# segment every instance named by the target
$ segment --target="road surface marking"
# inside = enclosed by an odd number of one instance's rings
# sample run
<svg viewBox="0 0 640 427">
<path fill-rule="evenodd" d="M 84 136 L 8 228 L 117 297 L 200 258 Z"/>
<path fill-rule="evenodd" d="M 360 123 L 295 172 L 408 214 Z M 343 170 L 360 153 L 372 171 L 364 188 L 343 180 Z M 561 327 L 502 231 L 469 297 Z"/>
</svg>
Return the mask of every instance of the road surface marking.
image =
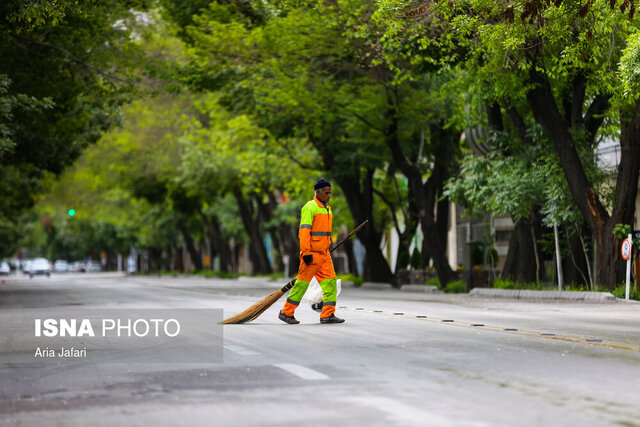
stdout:
<svg viewBox="0 0 640 427">
<path fill-rule="evenodd" d="M 446 319 L 423 316 L 417 316 L 405 313 L 402 317 L 413 318 L 418 318 L 422 321 L 444 323 L 452 326 L 463 327 L 478 327 L 482 325 L 484 330 L 489 331 L 507 333 L 524 336 L 537 337 L 554 340 L 585 344 L 585 345 L 606 347 L 611 349 L 628 350 L 636 352 L 640 352 L 640 348 L 635 344 L 600 339 L 575 336 L 558 335 L 553 333 L 547 333 L 529 330 L 522 330 L 515 328 L 507 328 L 461 321 L 455 321 L 452 319 Z M 367 313 L 375 313 L 379 315 L 398 316 L 398 312 L 356 308 L 355 310 Z M 343 309 L 352 311 L 355 309 L 348 307 L 342 307 Z"/>
<path fill-rule="evenodd" d="M 425 411 L 399 401 L 384 397 L 374 396 L 357 396 L 349 397 L 348 400 L 361 405 L 386 413 L 388 417 L 389 424 L 412 425 L 445 426 L 452 426 L 452 419 Z"/>
<path fill-rule="evenodd" d="M 326 380 L 330 378 L 326 375 L 316 371 L 299 365 L 293 364 L 288 364 L 276 364 L 273 365 L 303 379 L 308 380 Z"/>
<path fill-rule="evenodd" d="M 241 346 L 235 345 L 225 345 L 224 348 L 235 353 L 246 356 L 252 356 L 259 355 L 261 354 L 255 351 Z"/>
</svg>

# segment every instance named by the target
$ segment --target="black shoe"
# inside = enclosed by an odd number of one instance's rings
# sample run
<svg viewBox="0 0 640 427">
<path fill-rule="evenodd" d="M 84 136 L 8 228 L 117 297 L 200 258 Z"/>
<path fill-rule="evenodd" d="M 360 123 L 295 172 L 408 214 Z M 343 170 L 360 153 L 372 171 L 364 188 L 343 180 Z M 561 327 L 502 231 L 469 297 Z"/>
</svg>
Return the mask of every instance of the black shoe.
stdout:
<svg viewBox="0 0 640 427">
<path fill-rule="evenodd" d="M 320 319 L 320 323 L 324 324 L 337 323 L 342 323 L 346 320 L 337 317 L 333 314 L 327 317 L 321 318 Z"/>
<path fill-rule="evenodd" d="M 281 310 L 279 314 L 278 318 L 286 323 L 291 324 L 299 324 L 300 322 L 293 316 L 289 316 L 285 315 L 283 311 Z"/>
<path fill-rule="evenodd" d="M 318 312 L 322 312 L 323 306 L 323 302 L 321 302 L 317 303 L 311 304 L 311 307 L 314 311 Z"/>
</svg>

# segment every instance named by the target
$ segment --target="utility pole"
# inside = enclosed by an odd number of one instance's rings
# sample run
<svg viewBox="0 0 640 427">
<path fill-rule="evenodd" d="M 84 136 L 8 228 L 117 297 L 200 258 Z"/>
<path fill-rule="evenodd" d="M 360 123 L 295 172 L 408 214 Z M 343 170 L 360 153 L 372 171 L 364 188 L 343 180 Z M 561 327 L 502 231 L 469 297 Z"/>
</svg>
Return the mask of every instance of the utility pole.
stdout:
<svg viewBox="0 0 640 427">
<path fill-rule="evenodd" d="M 558 282 L 558 290 L 561 291 L 563 290 L 563 278 L 562 261 L 560 252 L 559 237 L 557 223 L 554 222 L 554 233 L 555 239 L 556 259 L 557 268 Z"/>
</svg>

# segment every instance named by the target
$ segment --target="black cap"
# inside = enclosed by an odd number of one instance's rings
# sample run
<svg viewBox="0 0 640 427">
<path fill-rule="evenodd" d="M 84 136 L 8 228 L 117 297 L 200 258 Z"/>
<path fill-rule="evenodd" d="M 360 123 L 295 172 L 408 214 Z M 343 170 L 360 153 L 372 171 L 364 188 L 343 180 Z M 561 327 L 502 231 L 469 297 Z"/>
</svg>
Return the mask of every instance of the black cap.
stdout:
<svg viewBox="0 0 640 427">
<path fill-rule="evenodd" d="M 331 185 L 328 181 L 323 178 L 320 178 L 315 184 L 314 186 L 314 190 L 317 190 L 328 186 L 330 187 Z"/>
</svg>

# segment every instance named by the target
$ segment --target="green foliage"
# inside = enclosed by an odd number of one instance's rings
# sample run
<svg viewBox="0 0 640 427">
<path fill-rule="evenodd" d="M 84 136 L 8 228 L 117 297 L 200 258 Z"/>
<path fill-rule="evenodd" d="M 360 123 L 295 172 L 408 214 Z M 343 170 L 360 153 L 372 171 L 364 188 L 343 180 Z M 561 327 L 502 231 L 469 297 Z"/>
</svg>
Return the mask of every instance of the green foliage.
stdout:
<svg viewBox="0 0 640 427">
<path fill-rule="evenodd" d="M 165 97 L 161 103 L 157 100 L 139 100 L 126 107 L 127 123 L 121 128 L 107 133 L 99 143 L 88 148 L 76 164 L 56 180 L 50 181 L 48 194 L 39 203 L 37 209 L 40 215 L 47 216 L 56 230 L 69 231 L 62 234 L 56 234 L 58 248 L 76 247 L 76 256 L 83 258 L 87 249 L 83 233 L 96 227 L 108 227 L 118 239 L 95 241 L 88 239 L 91 244 L 109 252 L 126 254 L 133 245 L 142 248 L 155 248 L 170 251 L 177 238 L 178 215 L 169 209 L 172 179 L 180 154 L 174 135 L 189 123 L 183 97 Z M 70 217 L 66 214 L 70 206 L 76 210 L 76 216 Z"/>
<path fill-rule="evenodd" d="M 638 95 L 640 92 L 640 33 L 633 33 L 627 38 L 626 43 L 620 62 L 620 74 L 624 90 L 623 94 L 624 98 L 637 99 Z"/>
<path fill-rule="evenodd" d="M 392 221 L 398 223 L 394 215 L 402 201 L 389 196 L 389 183 L 395 179 L 391 170 L 385 171 L 389 164 L 388 140 L 397 137 L 409 159 L 427 177 L 439 159 L 434 152 L 439 142 L 436 129 L 453 127 L 452 111 L 463 108 L 460 98 L 451 95 L 451 88 L 443 89 L 452 76 L 444 69 L 437 74 L 425 74 L 422 64 L 412 64 L 404 55 L 405 46 L 382 36 L 385 23 L 369 19 L 377 4 L 369 0 L 350 0 L 342 6 L 323 2 L 283 3 L 272 13 L 261 14 L 263 20 L 255 20 L 232 4 L 216 4 L 201 12 L 185 30 L 185 38 L 193 43 L 197 66 L 183 70 L 190 75 L 188 81 L 199 90 L 218 91 L 220 105 L 236 114 L 246 113 L 252 123 L 269 132 L 268 145 L 279 148 L 280 158 L 286 157 L 308 169 L 326 169 L 328 177 L 343 186 L 351 209 L 367 209 L 373 191 L 381 201 L 372 212 L 376 224 L 383 228 Z M 351 212 L 355 216 L 362 216 L 363 212 Z"/>
<path fill-rule="evenodd" d="M 467 285 L 465 281 L 461 280 L 457 280 L 452 282 L 447 283 L 447 284 L 444 290 L 445 293 L 464 293 L 468 292 Z"/>
<path fill-rule="evenodd" d="M 565 178 L 555 155 L 550 152 L 551 148 L 548 141 L 533 127 L 529 135 L 537 144 L 523 146 L 512 140 L 507 142 L 508 136 L 494 134 L 493 146 L 511 146 L 510 150 L 518 149 L 517 157 L 508 151 L 494 150 L 485 158 L 469 154 L 462 160 L 461 175 L 448 181 L 444 194 L 467 209 L 468 213 L 478 210 L 486 210 L 498 215 L 509 214 L 515 221 L 529 218 L 533 209 L 541 206 L 545 224 L 551 226 L 555 222 L 561 224 L 566 222 L 573 223 L 581 220 L 581 216 L 573 201 Z M 594 158 L 584 151 L 585 163 L 589 165 L 587 170 L 594 185 L 604 186 L 606 175 L 600 171 Z"/>
<path fill-rule="evenodd" d="M 564 285 L 563 290 L 565 291 L 582 292 L 586 292 L 591 291 L 591 289 L 588 285 L 572 283 L 569 283 Z M 596 291 L 601 292 L 607 291 L 604 289 L 596 289 Z M 552 289 L 557 289 L 557 286 Z"/>
<path fill-rule="evenodd" d="M 610 292 L 617 298 L 624 299 L 626 295 L 626 284 L 620 284 L 613 290 Z M 636 300 L 636 301 L 640 300 L 640 296 L 639 296 L 637 287 L 634 283 L 630 283 L 630 289 L 629 296 L 630 300 Z"/>
<path fill-rule="evenodd" d="M 612 230 L 612 234 L 619 239 L 626 239 L 631 232 L 631 226 L 627 224 L 616 224 Z"/>
<path fill-rule="evenodd" d="M 439 279 L 437 277 L 433 277 L 431 278 L 425 279 L 424 284 L 430 286 L 435 286 L 439 288 L 441 287 Z"/>
<path fill-rule="evenodd" d="M 0 180 L 0 187 L 7 190 L 0 194 L 0 238 L 4 243 L 0 250 L 0 256 L 12 253 L 19 241 L 11 230 L 22 228 L 22 216 L 33 204 L 44 189 L 43 182 L 48 172 L 58 175 L 79 156 L 86 147 L 96 142 L 103 132 L 119 122 L 119 107 L 134 90 L 136 67 L 144 61 L 145 55 L 138 49 L 133 32 L 140 27 L 135 17 L 137 10 L 142 10 L 143 2 L 127 1 L 78 3 L 72 0 L 28 2 L 6 0 L 0 6 L 0 55 L 3 59 L 0 69 Z"/>
<path fill-rule="evenodd" d="M 499 258 L 498 252 L 497 252 L 496 248 L 492 247 L 490 247 L 488 251 L 488 255 L 487 257 L 488 263 L 490 268 L 496 268 L 498 264 Z"/>
<path fill-rule="evenodd" d="M 472 246 L 471 253 L 471 262 L 472 266 L 476 267 L 477 266 L 484 266 L 485 252 L 484 254 L 485 246 L 482 244 L 477 244 Z"/>
<path fill-rule="evenodd" d="M 411 260 L 411 257 L 408 250 L 403 250 L 398 253 L 397 257 L 396 266 L 396 271 L 401 269 L 405 269 L 409 264 Z"/>
<path fill-rule="evenodd" d="M 343 274 L 337 275 L 337 278 L 342 280 L 344 282 L 350 282 L 354 284 L 354 286 L 359 287 L 363 285 L 364 279 L 362 276 L 355 275 L 355 274 L 350 273 L 348 274 Z"/>
<path fill-rule="evenodd" d="M 177 277 L 181 274 L 180 273 L 179 271 L 173 271 L 163 270 L 161 269 L 154 273 L 154 275 L 162 276 L 166 276 L 167 275 L 173 277 Z"/>
<path fill-rule="evenodd" d="M 137 99 L 122 110 L 126 118 L 121 128 L 108 132 L 97 145 L 88 148 L 75 166 L 50 185 L 49 193 L 38 205 L 39 214 L 50 217 L 55 228 L 68 219 L 65 215 L 70 205 L 78 212 L 72 219 L 92 225 L 99 223 L 109 224 L 124 237 L 129 246 L 123 247 L 110 243 L 102 249 L 126 253 L 132 247 L 148 250 L 158 267 L 168 269 L 168 263 L 187 232 L 198 243 L 205 236 L 206 220 L 218 223 L 222 239 L 242 243 L 248 240 L 238 209 L 234 192 L 237 187 L 249 203 L 268 202 L 267 195 L 290 200 L 273 208 L 271 221 L 265 222 L 265 228 L 277 228 L 282 223 L 297 225 L 301 200 L 297 199 L 307 188 L 303 201 L 307 200 L 309 183 L 316 171 L 305 171 L 283 154 L 285 149 L 274 143 L 268 133 L 245 115 L 231 113 L 220 106 L 218 94 L 196 94 L 184 91 L 179 94 L 157 94 L 153 97 Z M 163 44 L 154 39 L 150 42 L 152 50 L 177 59 L 182 58 L 181 46 L 168 38 Z M 85 250 L 85 245 L 79 245 L 77 251 Z M 40 239 L 38 246 L 49 245 Z"/>
<path fill-rule="evenodd" d="M 542 290 L 543 288 L 542 283 L 526 283 L 518 282 L 507 279 L 497 278 L 494 283 L 493 287 L 497 289 L 512 289 L 535 290 Z"/>
<path fill-rule="evenodd" d="M 402 31 L 420 34 L 424 45 L 434 45 L 433 39 L 448 38 L 451 42 L 449 53 L 463 55 L 464 61 L 458 62 L 459 83 L 467 88 L 467 124 L 486 130 L 489 125 L 503 131 L 521 144 L 491 145 L 508 158 L 496 165 L 493 157 L 488 165 L 480 164 L 476 182 L 480 191 L 470 191 L 472 185 L 462 184 L 462 188 L 450 189 L 455 198 L 468 201 L 470 210 L 480 207 L 493 212 L 506 211 L 516 220 L 539 210 L 544 214 L 546 224 L 576 223 L 577 212 L 593 228 L 592 234 L 598 240 L 608 238 L 601 233 L 609 216 L 601 213 L 622 209 L 628 214 L 633 195 L 620 193 L 626 186 L 615 188 L 601 178 L 607 174 L 599 171 L 594 152 L 599 142 L 607 139 L 620 140 L 624 150 L 638 145 L 627 138 L 627 127 L 637 117 L 638 51 L 640 40 L 636 34 L 640 19 L 628 2 L 600 0 L 585 2 L 563 2 L 490 3 L 480 0 L 461 2 L 440 2 L 424 6 L 425 19 L 404 19 L 394 27 L 393 36 Z M 411 6 L 405 2 L 386 0 L 380 6 L 387 20 L 397 19 L 397 13 Z M 553 144 L 526 134 L 535 123 L 542 126 L 547 137 L 552 138 Z M 503 121 L 487 120 L 487 104 L 499 107 Z M 640 168 L 635 156 L 633 165 L 628 164 L 619 170 L 619 178 L 626 179 L 626 173 Z M 612 264 L 598 271 L 600 278 L 610 278 L 615 275 Z M 593 218 L 593 201 L 604 218 Z M 473 179 L 474 168 L 467 168 L 467 179 Z M 531 156 L 533 147 L 542 155 Z M 489 169 L 502 166 L 497 174 Z M 624 156 L 625 162 L 633 158 Z"/>
<path fill-rule="evenodd" d="M 216 278 L 231 279 L 236 278 L 239 276 L 238 275 L 232 272 L 224 272 L 216 270 L 203 270 L 201 271 L 196 271 L 194 274 L 205 277 L 206 278 Z"/>
<path fill-rule="evenodd" d="M 618 138 L 625 111 L 637 99 L 640 37 L 635 34 L 639 21 L 605 2 L 542 4 L 529 19 L 518 19 L 521 6 L 478 1 L 438 3 L 438 14 L 421 20 L 394 19 L 407 2 L 351 0 L 338 4 L 313 0 L 302 2 L 224 2 L 160 0 L 161 15 L 148 14 L 154 28 L 144 28 L 136 13 L 147 5 L 142 1 L 80 3 L 64 0 L 36 2 L 6 1 L 0 8 L 0 52 L 5 60 L 0 69 L 0 234 L 6 254 L 14 250 L 19 234 L 27 232 L 36 250 L 73 257 L 102 248 L 122 252 L 133 246 L 171 257 L 184 232 L 201 241 L 207 220 L 217 219 L 225 241 L 247 242 L 235 196 L 249 200 L 253 208 L 282 199 L 260 232 L 298 223 L 299 205 L 310 198 L 309 182 L 322 175 L 354 186 L 342 189 L 336 184 L 335 227 L 352 226 L 347 204 L 370 203 L 376 224 L 386 229 L 400 211 L 410 219 L 414 200 L 406 185 L 401 189 L 388 142 L 396 137 L 408 162 L 429 180 L 437 160 L 438 129 L 479 126 L 486 130 L 486 103 L 497 102 L 504 117 L 516 111 L 523 120 L 524 136 L 508 121 L 501 131 L 485 132 L 483 141 L 493 149 L 488 158 L 466 155 L 460 176 L 453 173 L 444 195 L 471 212 L 481 209 L 523 220 L 540 209 L 547 225 L 581 221 L 554 147 L 527 106 L 531 69 L 545 74 L 565 121 L 570 122 L 573 90 L 583 76 L 586 101 L 576 109 L 586 113 L 590 101 L 603 94 L 608 97 L 602 125 L 592 135 L 581 125 L 569 129 L 588 181 L 609 208 L 616 197 L 592 151 L 602 137 Z M 141 98 L 120 109 L 137 92 L 134 86 L 182 90 L 171 96 L 155 91 L 155 99 Z M 419 249 L 411 255 L 403 250 L 398 256 L 397 266 L 423 267 Z M 37 217 L 24 215 L 44 189 L 49 193 L 38 202 Z M 476 263 L 497 261 L 493 247 L 486 257 L 476 253 Z M 72 219 L 65 215 L 71 205 L 78 212 Z M 147 64 L 143 51 L 155 59 Z M 173 37 L 174 30 L 188 45 Z M 177 29 L 161 21 L 169 18 Z"/>
</svg>

